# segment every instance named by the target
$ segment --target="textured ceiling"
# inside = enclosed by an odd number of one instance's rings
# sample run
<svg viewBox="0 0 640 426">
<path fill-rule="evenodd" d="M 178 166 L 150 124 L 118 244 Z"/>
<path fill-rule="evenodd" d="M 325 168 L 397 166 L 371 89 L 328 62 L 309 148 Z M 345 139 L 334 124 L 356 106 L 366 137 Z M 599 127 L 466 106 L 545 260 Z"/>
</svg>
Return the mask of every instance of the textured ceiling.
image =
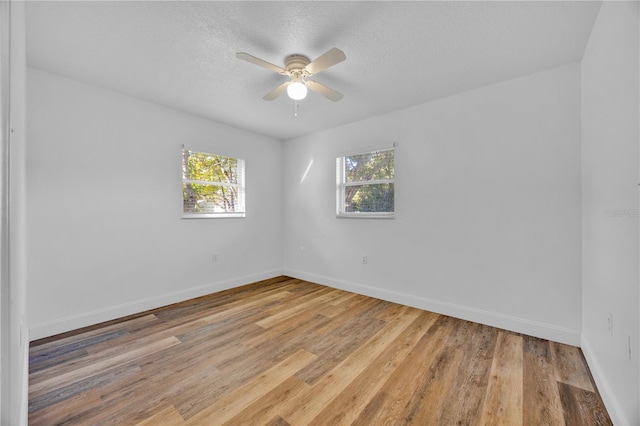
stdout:
<svg viewBox="0 0 640 426">
<path fill-rule="evenodd" d="M 559 1 L 529 2 L 268 2 L 185 2 L 163 1 L 127 2 L 31 2 L 27 3 L 27 53 L 29 66 L 59 74 L 283 140 L 417 104 L 580 60 L 599 9 L 601 2 Z M 285 95 L 270 103 L 261 97 L 287 78 L 236 58 L 234 53 L 243 51 L 283 67 L 288 54 L 299 53 L 314 59 L 332 47 L 342 49 L 348 57 L 345 61 L 317 75 L 314 79 L 344 93 L 344 100 L 334 103 L 312 92 L 301 102 L 298 117 L 294 117 L 294 103 Z"/>
</svg>

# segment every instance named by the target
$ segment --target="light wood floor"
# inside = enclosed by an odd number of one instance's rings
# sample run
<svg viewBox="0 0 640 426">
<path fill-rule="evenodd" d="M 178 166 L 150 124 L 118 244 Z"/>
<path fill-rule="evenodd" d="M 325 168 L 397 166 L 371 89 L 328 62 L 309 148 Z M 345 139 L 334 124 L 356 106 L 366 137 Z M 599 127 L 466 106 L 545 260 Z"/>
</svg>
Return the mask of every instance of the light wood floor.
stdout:
<svg viewBox="0 0 640 426">
<path fill-rule="evenodd" d="M 472 425 L 481 424 L 576 425 L 611 424 L 579 349 L 285 277 L 269 280 L 32 343 L 30 357 L 29 421 L 31 425 L 75 424 L 182 425 L 261 424 L 278 425 L 402 425 Z"/>
</svg>

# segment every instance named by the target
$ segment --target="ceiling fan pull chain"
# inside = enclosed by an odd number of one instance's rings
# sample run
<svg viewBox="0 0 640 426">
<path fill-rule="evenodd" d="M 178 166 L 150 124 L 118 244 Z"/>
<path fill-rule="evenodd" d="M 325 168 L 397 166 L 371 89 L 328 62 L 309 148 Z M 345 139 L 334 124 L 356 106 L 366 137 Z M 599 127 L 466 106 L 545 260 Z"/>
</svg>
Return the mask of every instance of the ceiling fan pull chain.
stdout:
<svg viewBox="0 0 640 426">
<path fill-rule="evenodd" d="M 299 105 L 297 100 L 294 100 L 294 116 L 297 117 L 298 115 L 298 113 Z"/>
</svg>

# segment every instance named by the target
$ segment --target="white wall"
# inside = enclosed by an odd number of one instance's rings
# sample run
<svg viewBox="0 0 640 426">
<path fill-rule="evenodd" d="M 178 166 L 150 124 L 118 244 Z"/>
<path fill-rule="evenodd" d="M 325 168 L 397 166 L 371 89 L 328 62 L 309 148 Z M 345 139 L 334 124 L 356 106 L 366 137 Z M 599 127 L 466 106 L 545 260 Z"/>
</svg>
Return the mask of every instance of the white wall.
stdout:
<svg viewBox="0 0 640 426">
<path fill-rule="evenodd" d="M 282 142 L 230 127 L 38 70 L 28 69 L 28 102 L 29 138 L 27 163 L 29 285 L 28 308 L 32 339 L 38 338 L 277 275 L 282 274 Z M 242 158 L 246 161 L 246 191 L 247 217 L 243 219 L 181 219 L 181 143 L 190 148 Z M 218 253 L 218 264 L 211 261 L 212 253 Z"/>
<path fill-rule="evenodd" d="M 3 207 L 1 215 L 3 224 L 2 233 L 3 242 L 2 267 L 2 329 L 0 345 L 2 349 L 2 368 L 0 372 L 2 387 L 0 403 L 0 424 L 21 425 L 27 423 L 28 389 L 28 331 L 25 324 L 26 310 L 26 187 L 25 171 L 26 155 L 25 90 L 26 67 L 25 28 L 24 3 L 11 1 L 3 3 L 0 7 L 3 25 L 1 37 L 11 42 L 2 46 L 2 78 L 2 150 L 2 193 Z"/>
<path fill-rule="evenodd" d="M 583 326 L 582 347 L 611 416 L 619 424 L 640 424 L 640 347 L 638 341 L 640 333 L 639 256 L 638 193 L 639 171 L 639 66 L 639 2 L 605 2 L 602 6 L 586 49 L 582 63 L 582 142 L 583 280 Z M 613 314 L 613 336 L 609 330 L 608 315 Z M 632 360 L 628 359 L 629 337 L 631 338 Z"/>
<path fill-rule="evenodd" d="M 0 344 L 2 348 L 2 369 L 0 376 L 2 383 L 2 396 L 0 406 L 0 423 L 4 424 L 19 425 L 27 423 L 28 389 L 28 331 L 25 324 L 26 314 L 26 221 L 25 212 L 26 204 L 25 171 L 26 155 L 25 90 L 26 70 L 25 28 L 24 6 L 23 2 L 4 2 L 1 7 L 3 27 L 1 38 L 10 36 L 10 44 L 3 43 L 2 61 L 8 61 L 3 64 L 1 73 L 10 72 L 3 76 L 2 85 L 3 106 L 2 117 L 2 180 L 3 220 L 2 239 L 2 312 L 2 331 Z"/>
<path fill-rule="evenodd" d="M 24 2 L 12 1 L 11 6 L 11 71 L 11 104 L 10 108 L 12 132 L 10 136 L 11 153 L 10 162 L 10 235 L 11 317 L 11 337 L 12 357 L 10 361 L 12 378 L 11 403 L 11 424 L 27 424 L 28 396 L 28 350 L 29 334 L 27 324 L 27 272 L 26 171 L 27 131 L 26 118 L 26 66 L 25 11 Z"/>
<path fill-rule="evenodd" d="M 580 64 L 572 64 L 285 142 L 284 154 L 285 232 L 285 271 L 290 275 L 487 324 L 576 345 L 580 344 L 581 296 L 580 240 Z M 346 152 L 386 146 L 396 143 L 396 216 L 394 220 L 340 219 L 335 218 L 335 158 Z M 367 254 L 368 265 L 361 265 L 361 256 Z"/>
</svg>

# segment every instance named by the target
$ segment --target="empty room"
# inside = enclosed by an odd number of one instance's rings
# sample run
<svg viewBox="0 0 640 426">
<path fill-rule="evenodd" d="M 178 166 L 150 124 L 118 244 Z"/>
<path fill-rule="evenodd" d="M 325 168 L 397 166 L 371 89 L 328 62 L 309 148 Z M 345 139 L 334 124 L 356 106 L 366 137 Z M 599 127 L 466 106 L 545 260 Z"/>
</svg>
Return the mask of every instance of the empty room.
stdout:
<svg viewBox="0 0 640 426">
<path fill-rule="evenodd" d="M 636 1 L 282 1 L 4 1 L 0 5 L 0 112 L 2 126 L 0 300 L 0 424 L 5 425 L 246 425 L 496 425 L 640 425 L 640 3 Z"/>
</svg>

